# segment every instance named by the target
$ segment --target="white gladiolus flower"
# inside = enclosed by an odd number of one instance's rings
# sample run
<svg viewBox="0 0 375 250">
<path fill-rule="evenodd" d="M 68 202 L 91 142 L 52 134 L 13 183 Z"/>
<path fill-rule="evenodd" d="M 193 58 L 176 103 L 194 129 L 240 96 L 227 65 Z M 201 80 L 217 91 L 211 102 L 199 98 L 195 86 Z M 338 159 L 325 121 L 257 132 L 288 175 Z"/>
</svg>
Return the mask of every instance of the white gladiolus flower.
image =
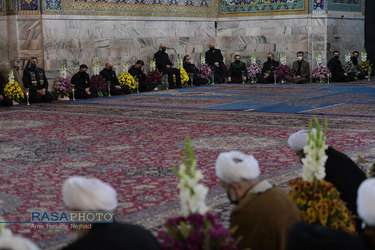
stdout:
<svg viewBox="0 0 375 250">
<path fill-rule="evenodd" d="M 347 52 L 345 56 L 345 62 L 350 62 L 350 52 Z"/>
<path fill-rule="evenodd" d="M 98 75 L 100 74 L 100 70 L 99 67 L 100 69 L 99 61 L 97 61 L 92 64 L 93 75 Z"/>
<path fill-rule="evenodd" d="M 280 57 L 280 61 L 282 65 L 286 65 L 286 56 L 284 52 L 281 52 Z"/>
<path fill-rule="evenodd" d="M 322 61 L 321 54 L 318 52 L 316 52 L 316 55 L 315 58 L 318 66 L 319 65 L 323 62 Z"/>
<path fill-rule="evenodd" d="M 151 59 L 150 64 L 150 70 L 153 71 L 151 72 L 156 71 L 156 63 L 155 59 Z"/>
<path fill-rule="evenodd" d="M 201 61 L 201 65 L 205 65 L 206 63 L 205 59 L 205 55 L 202 51 L 200 61 Z"/>
<path fill-rule="evenodd" d="M 128 73 L 128 64 L 125 60 L 123 63 L 123 73 Z"/>
<path fill-rule="evenodd" d="M 254 52 L 253 52 L 251 56 L 251 62 L 254 66 L 256 64 L 256 60 Z"/>
<path fill-rule="evenodd" d="M 62 78 L 66 78 L 67 76 L 67 72 L 65 63 L 62 63 L 61 72 L 61 76 Z"/>
<path fill-rule="evenodd" d="M 13 83 L 14 81 L 14 75 L 13 70 L 10 70 L 9 73 L 8 79 L 9 83 Z"/>
<path fill-rule="evenodd" d="M 367 53 L 365 49 L 361 52 L 361 60 L 363 61 L 367 61 Z"/>
</svg>

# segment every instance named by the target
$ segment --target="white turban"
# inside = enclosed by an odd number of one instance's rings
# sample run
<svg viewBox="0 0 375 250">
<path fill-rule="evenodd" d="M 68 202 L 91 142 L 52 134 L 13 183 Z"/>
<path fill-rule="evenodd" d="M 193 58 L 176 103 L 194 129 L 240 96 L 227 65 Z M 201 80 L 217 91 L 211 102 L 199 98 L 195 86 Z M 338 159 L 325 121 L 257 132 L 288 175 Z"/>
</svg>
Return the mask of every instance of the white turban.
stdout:
<svg viewBox="0 0 375 250">
<path fill-rule="evenodd" d="M 77 176 L 73 176 L 64 181 L 62 192 L 65 205 L 72 209 L 87 210 L 99 210 L 110 211 L 114 210 L 117 206 L 117 196 L 116 191 L 113 187 L 108 184 L 103 182 L 96 178 L 90 178 Z"/>
<path fill-rule="evenodd" d="M 4 235 L 0 236 L 0 249 L 4 249 L 21 250 L 39 250 L 40 248 L 36 246 L 33 242 L 28 239 L 18 236 L 9 235 L 7 236 L 2 236 Z"/>
<path fill-rule="evenodd" d="M 301 130 L 297 132 L 292 134 L 289 138 L 288 141 L 288 143 L 291 149 L 295 151 L 302 151 L 304 148 L 308 143 L 308 130 Z"/>
<path fill-rule="evenodd" d="M 375 178 L 371 178 L 362 182 L 358 189 L 357 203 L 357 207 L 358 215 L 367 223 L 372 226 L 375 226 Z"/>
<path fill-rule="evenodd" d="M 250 180 L 255 179 L 260 176 L 260 171 L 259 167 L 258 162 L 252 155 L 246 155 L 240 152 L 236 151 L 231 151 L 229 152 L 221 153 L 218 157 L 215 165 L 216 171 L 216 175 L 223 181 L 228 184 L 233 183 L 239 182 L 243 180 Z"/>
</svg>

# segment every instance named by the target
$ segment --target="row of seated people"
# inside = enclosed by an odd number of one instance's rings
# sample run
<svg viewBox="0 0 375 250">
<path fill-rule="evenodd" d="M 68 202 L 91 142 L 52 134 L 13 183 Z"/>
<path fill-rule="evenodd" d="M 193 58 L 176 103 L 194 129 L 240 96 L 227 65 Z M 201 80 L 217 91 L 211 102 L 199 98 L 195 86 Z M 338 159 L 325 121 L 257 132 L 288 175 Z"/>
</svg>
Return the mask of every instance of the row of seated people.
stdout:
<svg viewBox="0 0 375 250">
<path fill-rule="evenodd" d="M 326 174 L 324 180 L 331 182 L 340 193 L 340 197 L 355 217 L 358 235 L 354 235 L 315 225 L 310 225 L 303 223 L 301 214 L 297 206 L 289 196 L 286 191 L 276 187 L 267 180 L 261 177 L 259 163 L 252 155 L 247 155 L 237 151 L 221 153 L 216 159 L 215 168 L 216 173 L 231 203 L 235 204 L 230 217 L 230 228 L 237 228 L 233 233 L 234 238 L 238 240 L 238 249 L 270 250 L 345 249 L 366 250 L 375 249 L 375 178 L 366 179 L 364 172 L 346 155 L 330 146 L 326 150 L 327 160 L 325 164 Z M 63 249 L 159 249 L 157 241 L 150 232 L 140 227 L 122 222 L 116 219 L 114 223 L 94 224 L 87 228 L 79 230 L 79 238 Z M 118 203 L 116 190 L 109 184 L 95 178 L 75 176 L 67 179 L 63 184 L 62 195 L 65 205 L 70 209 L 76 211 L 114 211 Z M 308 143 L 308 131 L 302 130 L 291 135 L 288 140 L 289 147 L 296 153 L 300 161 L 306 157 L 303 150 Z M 9 246 L 1 245 L 1 235 L 0 237 L 0 248 L 13 249 Z M 360 227 L 363 223 L 361 219 L 367 224 L 364 229 Z"/>
<path fill-rule="evenodd" d="M 205 54 L 206 64 L 213 69 L 215 83 L 240 83 L 248 81 L 248 77 L 246 63 L 242 62 L 240 54 L 235 56 L 235 61 L 230 64 L 229 70 L 223 61 L 223 56 L 220 50 L 215 48 L 214 43 L 209 43 L 209 49 Z M 48 90 L 48 81 L 43 69 L 37 67 L 38 59 L 33 56 L 23 73 L 23 83 L 25 88 L 29 88 L 30 92 L 30 103 L 49 102 L 53 100 L 53 96 Z M 163 74 L 167 74 L 170 88 L 181 88 L 181 84 L 180 71 L 174 67 L 167 53 L 165 44 L 160 44 L 159 49 L 154 55 L 158 71 Z M 71 80 L 77 90 L 76 94 L 76 98 L 90 98 L 98 96 L 96 88 L 90 84 L 90 78 L 87 72 L 88 67 L 81 64 L 79 72 L 74 75 Z M 285 76 L 285 81 L 298 84 L 305 83 L 310 81 L 310 65 L 304 58 L 304 53 L 301 51 L 297 53 L 297 59 L 292 65 L 290 75 Z M 107 62 L 104 69 L 99 73 L 105 80 L 110 83 L 110 89 L 111 95 L 120 95 L 130 93 L 130 89 L 126 86 L 120 84 L 111 62 Z M 355 73 L 345 73 L 341 62 L 339 58 L 340 54 L 338 51 L 333 51 L 333 57 L 327 64 L 334 82 L 353 81 L 355 77 Z M 274 59 L 274 55 L 269 53 L 260 73 L 256 75 L 259 83 L 275 83 L 274 74 L 280 63 Z M 129 70 L 130 75 L 139 78 L 140 91 L 148 91 L 152 90 L 157 86 L 150 84 L 146 85 L 145 82 L 146 77 L 143 60 L 138 60 Z M 194 64 L 189 55 L 186 55 L 183 60 L 183 66 L 186 72 L 192 74 L 194 85 L 206 84 L 208 79 L 204 79 L 199 76 L 199 70 Z M 0 84 L 0 102 L 2 106 L 11 106 L 12 102 L 4 96 L 4 84 Z M 354 51 L 351 58 L 353 65 L 357 66 L 359 53 Z M 364 78 L 359 73 L 358 78 Z M 175 81 L 173 75 L 175 75 Z"/>
</svg>

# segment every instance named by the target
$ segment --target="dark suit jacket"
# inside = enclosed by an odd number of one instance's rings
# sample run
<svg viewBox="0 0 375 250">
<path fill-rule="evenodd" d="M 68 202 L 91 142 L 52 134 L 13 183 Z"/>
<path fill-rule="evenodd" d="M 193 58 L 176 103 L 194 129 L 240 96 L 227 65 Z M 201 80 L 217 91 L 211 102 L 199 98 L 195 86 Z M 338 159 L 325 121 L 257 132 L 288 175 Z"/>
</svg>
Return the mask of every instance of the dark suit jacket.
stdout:
<svg viewBox="0 0 375 250">
<path fill-rule="evenodd" d="M 310 78 L 310 67 L 308 62 L 304 60 L 302 60 L 301 70 L 301 74 L 300 75 L 305 78 Z M 298 61 L 294 61 L 291 70 L 291 75 L 294 76 L 295 76 L 298 70 Z"/>
</svg>

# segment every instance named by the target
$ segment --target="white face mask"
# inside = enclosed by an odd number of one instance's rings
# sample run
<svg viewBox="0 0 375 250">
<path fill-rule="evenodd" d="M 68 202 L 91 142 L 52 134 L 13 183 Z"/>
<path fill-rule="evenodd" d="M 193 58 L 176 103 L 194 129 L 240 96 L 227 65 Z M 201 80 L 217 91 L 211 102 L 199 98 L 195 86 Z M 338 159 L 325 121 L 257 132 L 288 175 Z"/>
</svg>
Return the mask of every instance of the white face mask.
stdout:
<svg viewBox="0 0 375 250">
<path fill-rule="evenodd" d="M 297 60 L 300 61 L 303 59 L 300 55 L 298 58 L 297 56 Z"/>
</svg>

